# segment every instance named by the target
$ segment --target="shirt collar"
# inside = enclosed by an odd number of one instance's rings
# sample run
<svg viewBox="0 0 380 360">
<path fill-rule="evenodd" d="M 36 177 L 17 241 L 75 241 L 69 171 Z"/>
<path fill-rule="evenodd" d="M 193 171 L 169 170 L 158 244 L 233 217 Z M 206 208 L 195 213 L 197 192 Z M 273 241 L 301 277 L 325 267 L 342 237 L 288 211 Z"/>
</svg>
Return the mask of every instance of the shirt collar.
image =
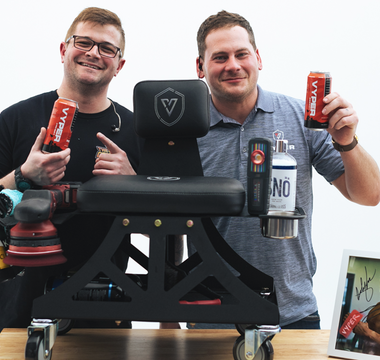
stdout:
<svg viewBox="0 0 380 360">
<path fill-rule="evenodd" d="M 259 85 L 257 85 L 258 91 L 258 97 L 255 105 L 251 112 L 248 116 L 247 119 L 255 116 L 258 109 L 269 113 L 274 112 L 274 107 L 272 98 L 268 92 L 263 90 Z M 220 113 L 215 107 L 211 98 L 210 100 L 210 113 L 211 117 L 210 128 L 215 126 L 222 122 L 222 123 L 227 124 L 233 124 L 240 125 L 238 122 Z"/>
</svg>

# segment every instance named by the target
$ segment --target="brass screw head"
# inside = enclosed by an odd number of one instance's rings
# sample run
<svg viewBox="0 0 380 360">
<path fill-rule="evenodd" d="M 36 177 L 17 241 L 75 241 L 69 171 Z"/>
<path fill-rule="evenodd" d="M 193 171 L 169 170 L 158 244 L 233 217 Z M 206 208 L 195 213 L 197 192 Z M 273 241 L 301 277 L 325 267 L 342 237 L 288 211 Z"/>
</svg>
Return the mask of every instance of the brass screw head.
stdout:
<svg viewBox="0 0 380 360">
<path fill-rule="evenodd" d="M 125 226 L 128 226 L 130 222 L 130 220 L 128 219 L 123 219 L 122 223 L 124 227 Z"/>
<path fill-rule="evenodd" d="M 191 228 L 192 227 L 194 226 L 194 222 L 192 220 L 188 220 L 186 223 L 187 227 Z"/>
<path fill-rule="evenodd" d="M 156 219 L 154 223 L 154 224 L 156 227 L 160 227 L 162 224 L 161 220 L 160 219 Z"/>
</svg>

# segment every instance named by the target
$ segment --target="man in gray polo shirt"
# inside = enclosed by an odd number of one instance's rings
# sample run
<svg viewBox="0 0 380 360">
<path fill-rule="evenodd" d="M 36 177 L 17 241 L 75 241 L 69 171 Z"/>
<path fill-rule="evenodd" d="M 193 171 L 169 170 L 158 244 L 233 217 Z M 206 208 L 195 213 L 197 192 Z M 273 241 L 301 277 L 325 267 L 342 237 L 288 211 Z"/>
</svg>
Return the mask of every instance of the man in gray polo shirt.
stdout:
<svg viewBox="0 0 380 360">
<path fill-rule="evenodd" d="M 289 141 L 289 153 L 297 160 L 297 205 L 303 208 L 308 215 L 307 219 L 300 221 L 298 238 L 285 241 L 272 240 L 262 237 L 258 218 L 235 217 L 215 219 L 215 224 L 222 235 L 238 254 L 254 266 L 274 278 L 280 314 L 280 325 L 284 328 L 319 328 L 319 319 L 316 300 L 312 288 L 312 278 L 316 270 L 316 261 L 311 238 L 311 217 L 313 208 L 312 179 L 312 167 L 351 201 L 364 205 L 376 206 L 380 199 L 380 176 L 377 164 L 357 142 L 355 135 L 358 119 L 355 111 L 350 104 L 336 93 L 326 96 L 324 110 L 330 117 L 330 128 L 326 131 L 314 131 L 304 128 L 304 101 L 263 90 L 257 84 L 258 74 L 262 67 L 262 61 L 256 46 L 252 30 L 248 22 L 241 16 L 223 11 L 206 19 L 198 30 L 198 45 L 197 72 L 199 78 L 205 78 L 211 90 L 211 125 L 209 133 L 198 141 L 203 168 L 205 176 L 220 176 L 236 178 L 246 186 L 246 174 L 248 155 L 247 143 L 252 137 L 265 137 L 273 139 L 285 139 Z M 198 328 L 228 327 L 220 324 L 195 324 Z M 337 149 L 332 145 L 331 137 L 335 139 Z"/>
</svg>

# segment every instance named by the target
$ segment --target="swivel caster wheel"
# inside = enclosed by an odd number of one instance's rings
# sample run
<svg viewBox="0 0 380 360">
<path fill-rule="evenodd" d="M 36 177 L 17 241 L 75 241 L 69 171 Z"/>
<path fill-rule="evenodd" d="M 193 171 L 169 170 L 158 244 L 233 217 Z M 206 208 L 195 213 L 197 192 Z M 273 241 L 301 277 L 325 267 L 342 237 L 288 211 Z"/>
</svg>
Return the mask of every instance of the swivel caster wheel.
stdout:
<svg viewBox="0 0 380 360">
<path fill-rule="evenodd" d="M 63 335 L 70 331 L 72 328 L 75 322 L 75 320 L 71 319 L 61 319 L 59 322 L 57 335 Z"/>
<path fill-rule="evenodd" d="M 241 324 L 237 323 L 236 325 L 235 323 L 235 326 L 237 330 L 240 334 L 244 336 L 245 335 L 245 331 L 247 328 L 252 326 L 252 324 Z M 270 340 L 272 340 L 274 336 L 274 334 L 270 336 L 267 338 Z"/>
<path fill-rule="evenodd" d="M 241 335 L 245 335 L 245 329 L 251 324 L 235 324 L 235 326 L 237 330 L 240 334 Z"/>
<path fill-rule="evenodd" d="M 25 360 L 51 360 L 52 353 L 52 349 L 48 354 L 45 354 L 44 345 L 44 332 L 42 331 L 36 331 L 32 332 L 27 341 L 27 342 L 25 350 Z"/>
<path fill-rule="evenodd" d="M 245 338 L 244 336 L 240 336 L 236 341 L 233 348 L 233 352 L 234 360 L 245 360 L 249 359 L 256 360 L 273 360 L 274 352 L 273 347 L 270 341 L 270 340 L 265 341 L 259 348 L 257 352 L 254 357 L 252 353 L 251 356 L 246 357 L 245 348 Z"/>
</svg>

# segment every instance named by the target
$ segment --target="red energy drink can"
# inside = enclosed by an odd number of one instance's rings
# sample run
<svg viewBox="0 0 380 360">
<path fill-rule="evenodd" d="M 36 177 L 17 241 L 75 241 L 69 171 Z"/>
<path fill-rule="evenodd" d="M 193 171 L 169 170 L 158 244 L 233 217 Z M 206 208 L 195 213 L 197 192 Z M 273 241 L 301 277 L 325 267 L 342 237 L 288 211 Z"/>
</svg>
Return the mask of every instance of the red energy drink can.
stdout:
<svg viewBox="0 0 380 360">
<path fill-rule="evenodd" d="M 331 81 L 332 79 L 329 72 L 310 72 L 307 83 L 307 88 L 305 108 L 304 126 L 312 130 L 320 131 L 328 128 L 329 120 L 328 115 L 323 115 L 322 110 L 325 105 L 323 102 L 323 98 L 330 93 L 331 89 Z"/>
<path fill-rule="evenodd" d="M 68 147 L 71 137 L 73 128 L 78 110 L 78 103 L 72 100 L 60 98 L 54 103 L 54 105 L 49 122 L 45 139 L 43 144 L 42 151 L 49 153 L 62 151 Z"/>
</svg>

